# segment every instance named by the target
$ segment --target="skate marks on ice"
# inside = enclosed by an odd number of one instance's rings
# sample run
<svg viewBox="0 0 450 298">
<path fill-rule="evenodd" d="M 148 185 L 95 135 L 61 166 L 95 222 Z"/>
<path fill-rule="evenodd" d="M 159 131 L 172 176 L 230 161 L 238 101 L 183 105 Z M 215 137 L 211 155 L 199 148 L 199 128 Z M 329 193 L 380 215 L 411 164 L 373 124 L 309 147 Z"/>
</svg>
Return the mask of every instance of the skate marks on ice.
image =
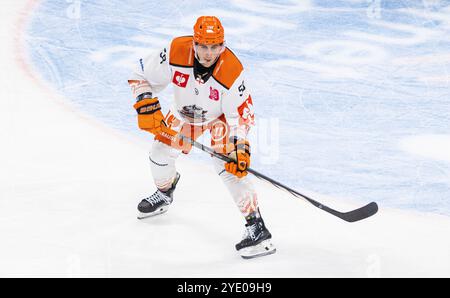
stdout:
<svg viewBox="0 0 450 298">
<path fill-rule="evenodd" d="M 199 14 L 217 14 L 226 26 L 227 42 L 247 67 L 250 76 L 246 84 L 253 87 L 257 116 L 259 120 L 278 119 L 279 131 L 273 135 L 277 142 L 269 142 L 268 146 L 276 146 L 279 158 L 255 159 L 254 167 L 295 188 L 304 188 L 367 202 L 380 199 L 392 207 L 410 208 L 449 214 L 450 206 L 444 198 L 450 191 L 450 182 L 444 182 L 448 176 L 440 169 L 448 167 L 438 161 L 425 163 L 400 149 L 397 140 L 417 135 L 446 134 L 448 118 L 446 102 L 450 61 L 447 54 L 450 8 L 443 2 L 425 5 L 423 1 L 409 4 L 380 2 L 378 7 L 373 7 L 377 2 L 357 1 L 335 4 L 313 1 L 274 3 L 267 1 L 216 1 L 205 5 L 177 1 L 164 4 L 135 0 L 133 5 L 123 6 L 113 2 L 82 3 L 77 18 L 66 14 L 69 3 L 44 1 L 37 10 L 27 38 L 33 61 L 47 80 L 85 110 L 115 128 L 147 137 L 136 129 L 134 112 L 130 107 L 130 94 L 125 79 L 132 64 L 149 50 L 161 50 L 174 36 L 190 34 L 193 22 Z M 159 10 L 151 19 L 145 16 L 146 6 Z M 99 90 L 113 90 L 114 96 L 103 96 Z M 172 92 L 169 87 L 159 97 L 170 98 Z M 425 171 L 431 175 L 417 176 L 417 171 Z"/>
</svg>

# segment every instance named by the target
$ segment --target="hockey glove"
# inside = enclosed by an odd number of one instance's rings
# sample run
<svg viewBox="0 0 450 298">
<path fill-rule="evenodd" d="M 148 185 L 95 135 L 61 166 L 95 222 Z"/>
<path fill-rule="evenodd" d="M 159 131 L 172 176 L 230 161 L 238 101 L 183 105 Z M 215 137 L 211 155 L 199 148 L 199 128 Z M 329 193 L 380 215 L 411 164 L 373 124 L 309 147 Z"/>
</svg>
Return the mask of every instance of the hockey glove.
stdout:
<svg viewBox="0 0 450 298">
<path fill-rule="evenodd" d="M 248 174 L 247 169 L 250 165 L 250 145 L 248 141 L 243 139 L 240 139 L 233 135 L 230 139 L 230 150 L 228 151 L 228 155 L 234 162 L 229 162 L 225 164 L 225 170 L 230 173 L 240 178 L 244 177 Z"/>
<path fill-rule="evenodd" d="M 161 111 L 161 107 L 157 97 L 153 98 L 148 97 L 144 96 L 140 96 L 137 100 L 138 100 L 134 106 L 138 114 L 138 125 L 140 129 L 145 130 L 151 133 L 157 135 L 162 131 L 161 127 L 165 125 L 164 121 L 164 117 Z"/>
</svg>

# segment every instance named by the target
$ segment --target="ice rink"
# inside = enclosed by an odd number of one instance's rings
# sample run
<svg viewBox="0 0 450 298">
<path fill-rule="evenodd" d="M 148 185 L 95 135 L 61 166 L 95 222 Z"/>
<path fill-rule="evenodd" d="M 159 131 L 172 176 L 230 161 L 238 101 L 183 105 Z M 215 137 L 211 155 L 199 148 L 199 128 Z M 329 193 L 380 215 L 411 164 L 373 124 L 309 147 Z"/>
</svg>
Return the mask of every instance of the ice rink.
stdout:
<svg viewBox="0 0 450 298">
<path fill-rule="evenodd" d="M 450 3 L 446 1 L 412 1 L 390 4 L 383 1 L 215 1 L 189 3 L 185 1 L 130 1 L 124 6 L 121 1 L 18 1 L 6 0 L 1 9 L 0 86 L 0 276 L 125 277 L 415 277 L 450 276 L 450 116 L 449 89 L 450 43 L 447 38 L 450 30 Z M 349 210 L 374 200 L 380 205 L 380 212 L 368 220 L 349 224 L 255 179 L 263 215 L 277 247 L 277 254 L 244 262 L 234 250 L 234 244 L 240 240 L 245 222 L 203 153 L 182 156 L 177 164 L 182 177 L 175 195 L 175 202 L 167 214 L 142 221 L 136 220 L 136 204 L 154 191 L 148 161 L 151 138 L 137 129 L 133 100 L 126 82 L 129 71 L 142 55 L 165 46 L 174 36 L 188 35 L 197 15 L 219 15 L 225 27 L 227 43 L 240 58 L 249 71 L 258 125 L 252 136 L 255 149 L 253 167 L 339 210 Z M 172 93 L 168 88 L 159 96 L 168 102 Z"/>
</svg>

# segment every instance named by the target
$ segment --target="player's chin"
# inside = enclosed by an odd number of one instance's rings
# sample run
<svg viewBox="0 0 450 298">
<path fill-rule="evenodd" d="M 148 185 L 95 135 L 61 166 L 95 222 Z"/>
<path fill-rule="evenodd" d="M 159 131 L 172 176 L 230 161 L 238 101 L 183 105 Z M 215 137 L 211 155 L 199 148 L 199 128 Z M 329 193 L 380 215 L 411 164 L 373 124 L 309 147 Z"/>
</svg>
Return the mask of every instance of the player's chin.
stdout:
<svg viewBox="0 0 450 298">
<path fill-rule="evenodd" d="M 208 67 L 210 67 L 212 64 L 212 60 L 209 61 L 205 60 L 205 63 L 204 61 L 203 66 Z"/>
</svg>

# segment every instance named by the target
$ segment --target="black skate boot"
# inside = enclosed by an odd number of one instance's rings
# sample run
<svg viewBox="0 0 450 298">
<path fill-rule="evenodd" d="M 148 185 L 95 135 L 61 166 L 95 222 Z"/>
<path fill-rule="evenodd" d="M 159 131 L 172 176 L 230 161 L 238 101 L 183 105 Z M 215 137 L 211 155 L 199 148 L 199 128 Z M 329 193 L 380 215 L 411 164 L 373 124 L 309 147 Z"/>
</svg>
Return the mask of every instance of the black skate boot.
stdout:
<svg viewBox="0 0 450 298">
<path fill-rule="evenodd" d="M 272 236 L 265 226 L 264 222 L 259 213 L 260 212 L 255 212 L 246 218 L 247 222 L 246 227 L 246 231 L 242 240 L 242 241 L 236 244 L 236 250 L 238 251 L 242 258 L 247 259 L 263 256 L 275 253 L 276 249 L 270 240 Z"/>
<path fill-rule="evenodd" d="M 173 202 L 173 193 L 180 178 L 180 174 L 176 172 L 176 176 L 173 182 L 171 187 L 166 191 L 157 190 L 156 192 L 149 197 L 144 199 L 139 203 L 138 208 L 139 213 L 137 218 L 140 219 L 146 218 L 152 216 L 158 215 L 164 213 L 168 210 L 169 205 Z"/>
</svg>

